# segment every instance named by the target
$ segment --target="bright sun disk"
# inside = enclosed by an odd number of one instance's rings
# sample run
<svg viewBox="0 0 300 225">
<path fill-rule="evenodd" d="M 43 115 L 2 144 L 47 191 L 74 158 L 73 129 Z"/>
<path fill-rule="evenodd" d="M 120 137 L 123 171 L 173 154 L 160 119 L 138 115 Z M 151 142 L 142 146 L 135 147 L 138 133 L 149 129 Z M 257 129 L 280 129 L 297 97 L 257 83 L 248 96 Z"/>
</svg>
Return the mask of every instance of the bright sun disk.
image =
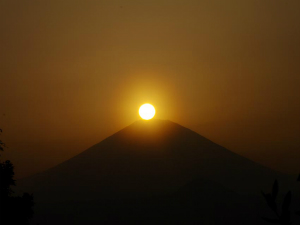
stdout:
<svg viewBox="0 0 300 225">
<path fill-rule="evenodd" d="M 149 120 L 153 118 L 155 114 L 155 109 L 153 105 L 146 103 L 148 104 L 143 104 L 139 109 L 139 115 L 140 115 L 142 119 L 147 120 Z"/>
</svg>

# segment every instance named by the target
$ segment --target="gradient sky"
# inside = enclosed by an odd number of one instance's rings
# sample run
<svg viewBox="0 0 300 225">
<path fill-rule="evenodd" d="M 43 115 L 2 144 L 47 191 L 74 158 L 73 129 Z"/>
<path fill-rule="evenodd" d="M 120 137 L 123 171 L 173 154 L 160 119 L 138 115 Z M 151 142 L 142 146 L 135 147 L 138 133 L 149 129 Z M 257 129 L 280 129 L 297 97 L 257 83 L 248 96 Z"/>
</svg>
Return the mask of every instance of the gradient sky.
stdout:
<svg viewBox="0 0 300 225">
<path fill-rule="evenodd" d="M 68 159 L 138 119 L 138 107 L 147 101 L 155 105 L 157 112 L 156 118 L 171 120 L 191 129 L 219 144 L 239 154 L 277 170 L 293 173 L 299 172 L 300 166 L 300 0 L 294 0 L 159 0 L 53 0 L 49 1 L 39 0 L 0 0 L 0 127 L 4 131 L 0 137 L 8 147 L 2 155 L 12 161 L 15 166 L 16 179 L 42 171 Z"/>
</svg>

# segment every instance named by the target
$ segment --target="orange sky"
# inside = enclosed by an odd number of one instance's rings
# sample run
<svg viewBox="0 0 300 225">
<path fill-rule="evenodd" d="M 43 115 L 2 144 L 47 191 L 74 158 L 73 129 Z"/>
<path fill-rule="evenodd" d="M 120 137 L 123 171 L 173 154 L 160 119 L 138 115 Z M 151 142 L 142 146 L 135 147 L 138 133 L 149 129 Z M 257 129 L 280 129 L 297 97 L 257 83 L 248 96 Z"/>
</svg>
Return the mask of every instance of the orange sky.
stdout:
<svg viewBox="0 0 300 225">
<path fill-rule="evenodd" d="M 228 0 L 181 1 L 177 0 L 119 0 L 93 1 L 53 0 L 49 1 L 1 0 L 0 5 L 0 126 L 3 130 L 1 138 L 8 146 L 3 156 L 12 160 L 15 166 L 16 177 L 23 177 L 51 167 L 73 156 L 138 119 L 138 107 L 146 101 L 156 105 L 157 118 L 171 120 L 189 128 L 235 152 L 278 170 L 299 173 L 300 151 L 300 66 L 300 2 L 296 0 L 287 1 L 275 0 Z"/>
</svg>

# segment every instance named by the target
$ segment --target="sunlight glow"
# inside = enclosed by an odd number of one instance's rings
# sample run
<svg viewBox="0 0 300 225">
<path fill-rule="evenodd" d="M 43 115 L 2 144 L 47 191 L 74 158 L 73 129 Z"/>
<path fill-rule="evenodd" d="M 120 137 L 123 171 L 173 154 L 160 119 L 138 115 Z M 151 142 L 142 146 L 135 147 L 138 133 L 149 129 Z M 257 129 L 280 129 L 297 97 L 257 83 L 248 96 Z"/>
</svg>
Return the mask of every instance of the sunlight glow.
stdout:
<svg viewBox="0 0 300 225">
<path fill-rule="evenodd" d="M 141 118 L 145 120 L 149 120 L 153 118 L 155 114 L 155 110 L 154 106 L 150 105 L 152 104 L 146 103 L 148 104 L 143 104 L 139 109 L 139 114 Z"/>
</svg>

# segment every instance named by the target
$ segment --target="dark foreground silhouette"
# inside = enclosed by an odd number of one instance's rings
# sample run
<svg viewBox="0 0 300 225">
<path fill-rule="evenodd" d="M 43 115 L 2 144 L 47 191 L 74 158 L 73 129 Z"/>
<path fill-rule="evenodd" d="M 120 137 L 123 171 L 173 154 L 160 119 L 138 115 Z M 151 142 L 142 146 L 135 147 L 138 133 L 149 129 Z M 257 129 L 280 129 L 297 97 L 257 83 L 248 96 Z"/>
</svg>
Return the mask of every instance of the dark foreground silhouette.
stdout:
<svg viewBox="0 0 300 225">
<path fill-rule="evenodd" d="M 270 223 L 277 224 L 285 225 L 289 225 L 292 224 L 292 218 L 293 212 L 290 211 L 294 209 L 291 209 L 292 193 L 291 191 L 288 191 L 285 196 L 283 200 L 281 208 L 278 204 L 277 199 L 279 189 L 279 185 L 276 179 L 275 181 L 272 188 L 272 192 L 267 194 L 266 195 L 263 191 L 262 193 L 270 209 L 274 212 L 274 216 L 271 218 L 263 217 L 264 220 Z M 295 210 L 295 215 L 300 216 L 300 210 Z M 300 181 L 300 173 L 297 180 L 298 181 Z M 300 205 L 300 201 L 298 206 L 299 207 Z"/>
<path fill-rule="evenodd" d="M 252 196 L 241 196 L 216 184 L 203 180 L 199 180 L 185 186 L 174 194 L 158 196 L 154 196 L 147 198 L 112 199 L 88 201 L 70 201 L 58 203 L 47 203 L 40 205 L 40 209 L 37 213 L 36 221 L 42 224 L 138 224 L 250 224 L 265 224 L 260 217 L 260 213 L 267 213 L 263 200 Z M 260 209 L 252 206 L 256 206 L 261 205 Z"/>
<path fill-rule="evenodd" d="M 133 198 L 80 201 L 70 201 L 58 203 L 48 203 L 41 205 L 38 215 L 35 219 L 41 224 L 112 224 L 208 224 L 262 224 L 269 224 L 261 218 L 268 216 L 273 216 L 264 200 L 262 196 L 240 195 L 217 184 L 207 180 L 196 180 L 193 182 L 189 183 L 173 194 L 168 195 L 154 196 L 146 198 Z M 293 224 L 299 224 L 299 219 L 291 217 Z M 283 199 L 283 195 L 277 194 L 279 199 Z M 278 224 L 291 224 L 289 223 L 275 223 Z M 294 203 L 300 203 L 299 200 Z"/>
<path fill-rule="evenodd" d="M 11 186 L 15 186 L 15 180 L 13 179 L 14 175 L 14 168 L 12 163 L 8 160 L 4 162 L 0 162 L 0 225 L 16 224 L 23 225 L 29 224 L 29 220 L 33 217 L 33 196 L 28 194 L 29 193 L 24 193 L 22 197 L 17 196 L 13 196 L 13 192 Z M 4 151 L 4 144 L 0 139 L 0 151 Z"/>
<path fill-rule="evenodd" d="M 36 202 L 34 224 L 133 224 L 255 224 L 266 224 L 262 216 L 269 217 L 269 211 L 261 194 L 261 190 L 268 190 L 276 178 L 281 181 L 283 193 L 295 183 L 293 178 L 274 171 L 236 154 L 188 129 L 170 121 L 158 120 L 138 121 L 111 136 L 71 159 L 51 169 L 23 180 L 19 181 L 19 191 L 27 191 L 34 193 Z"/>
</svg>

